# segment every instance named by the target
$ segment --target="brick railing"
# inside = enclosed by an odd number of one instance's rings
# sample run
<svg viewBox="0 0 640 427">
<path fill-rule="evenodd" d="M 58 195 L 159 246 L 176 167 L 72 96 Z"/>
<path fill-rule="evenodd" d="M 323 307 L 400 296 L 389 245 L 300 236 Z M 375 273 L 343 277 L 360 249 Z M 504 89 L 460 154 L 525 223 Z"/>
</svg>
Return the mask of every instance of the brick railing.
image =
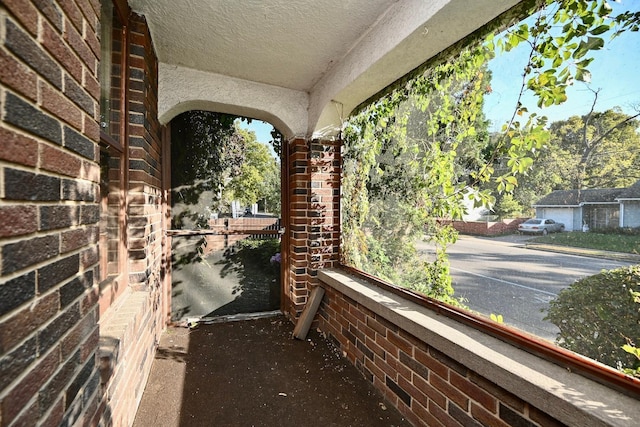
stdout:
<svg viewBox="0 0 640 427">
<path fill-rule="evenodd" d="M 414 425 L 488 425 L 492 426 L 609 425 L 631 425 L 640 418 L 640 407 L 635 399 L 570 371 L 471 327 L 338 270 L 319 270 L 318 277 L 326 292 L 317 317 L 319 329 L 333 339 L 353 365 Z"/>
</svg>

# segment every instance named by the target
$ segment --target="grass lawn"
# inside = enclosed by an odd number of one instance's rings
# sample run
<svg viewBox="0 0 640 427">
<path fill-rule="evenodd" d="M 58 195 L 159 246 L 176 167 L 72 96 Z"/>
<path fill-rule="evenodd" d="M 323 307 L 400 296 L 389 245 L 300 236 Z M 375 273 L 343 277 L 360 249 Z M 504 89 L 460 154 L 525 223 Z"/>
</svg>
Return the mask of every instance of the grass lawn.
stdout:
<svg viewBox="0 0 640 427">
<path fill-rule="evenodd" d="M 552 244 L 601 250 L 620 252 L 627 253 L 640 254 L 640 236 L 633 235 L 600 234 L 592 232 L 585 233 L 577 232 L 552 233 L 546 236 L 535 237 L 531 242 Z"/>
</svg>

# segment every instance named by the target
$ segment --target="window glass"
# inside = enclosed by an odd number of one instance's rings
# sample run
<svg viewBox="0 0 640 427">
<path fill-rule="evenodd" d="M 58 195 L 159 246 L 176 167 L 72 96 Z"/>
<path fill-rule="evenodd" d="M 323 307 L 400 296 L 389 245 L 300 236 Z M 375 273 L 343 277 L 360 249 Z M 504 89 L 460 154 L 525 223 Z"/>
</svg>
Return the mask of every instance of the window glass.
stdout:
<svg viewBox="0 0 640 427">
<path fill-rule="evenodd" d="M 123 26 L 113 5 L 110 1 L 103 1 L 101 15 L 101 61 L 99 71 L 101 85 L 100 114 L 100 123 L 102 131 L 113 139 L 116 143 L 120 143 L 120 134 L 122 118 L 121 97 L 122 83 L 122 66 Z"/>
<path fill-rule="evenodd" d="M 124 36 L 122 23 L 111 1 L 103 1 L 101 15 L 101 61 L 99 70 L 101 86 L 100 113 L 101 138 L 100 151 L 100 206 L 101 210 L 100 221 L 100 300 L 101 312 L 105 311 L 124 289 L 121 277 L 124 246 L 124 237 L 122 232 L 124 225 L 124 190 L 123 175 L 124 161 L 122 140 L 123 124 L 122 110 L 123 58 L 122 52 Z"/>
<path fill-rule="evenodd" d="M 453 55 L 444 56 L 423 71 L 350 118 L 344 130 L 341 262 L 398 286 L 415 291 L 592 358 L 630 375 L 638 375 L 640 362 L 634 353 L 640 339 L 640 242 L 640 181 L 640 92 L 636 88 L 634 71 L 640 64 L 640 5 L 631 1 L 554 2 L 504 31 L 470 43 Z"/>
</svg>

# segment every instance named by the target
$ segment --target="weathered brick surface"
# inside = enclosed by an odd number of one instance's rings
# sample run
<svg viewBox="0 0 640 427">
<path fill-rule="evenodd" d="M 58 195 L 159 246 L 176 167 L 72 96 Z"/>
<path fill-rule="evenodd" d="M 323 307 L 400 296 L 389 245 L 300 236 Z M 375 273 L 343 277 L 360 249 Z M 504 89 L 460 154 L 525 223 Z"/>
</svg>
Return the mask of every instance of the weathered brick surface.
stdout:
<svg viewBox="0 0 640 427">
<path fill-rule="evenodd" d="M 340 168 L 334 165 L 340 161 L 340 141 L 309 141 L 302 139 L 293 139 L 287 146 L 290 172 L 288 194 L 290 205 L 290 244 L 289 256 L 292 261 L 290 269 L 290 282 L 285 288 L 285 299 L 293 303 L 288 306 L 291 318 L 298 318 L 305 304 L 312 286 L 317 283 L 317 269 L 331 267 L 338 261 L 339 231 L 339 208 L 334 209 L 335 195 L 333 189 L 339 188 Z"/>
<path fill-rule="evenodd" d="M 62 89 L 62 70 L 58 65 L 32 37 L 12 21 L 8 19 L 5 21 L 6 31 L 5 47 L 9 50 L 31 68 L 51 84 L 58 89 Z"/>
<path fill-rule="evenodd" d="M 13 88 L 18 93 L 32 100 L 35 100 L 37 96 L 37 77 L 36 73 L 7 53 L 0 49 L 0 82 Z"/>
<path fill-rule="evenodd" d="M 0 222 L 0 238 L 5 237 L 22 235 L 32 233 L 37 230 L 37 210 L 36 206 L 30 205 L 18 205 L 16 206 L 0 206 L 0 218 L 3 218 Z"/>
<path fill-rule="evenodd" d="M 33 305 L 26 305 L 20 310 L 16 312 L 10 317 L 5 317 L 0 324 L 0 353 L 4 354 L 10 349 L 15 347 L 27 337 L 52 318 L 57 312 L 59 308 L 59 299 L 57 293 L 52 293 L 40 299 Z"/>
<path fill-rule="evenodd" d="M 110 408 L 101 389 L 97 355 L 99 339 L 98 292 L 98 225 L 100 218 L 98 191 L 100 172 L 98 161 L 100 134 L 98 105 L 100 90 L 98 75 L 100 2 L 95 0 L 4 0 L 1 7 L 0 82 L 0 225 L 0 425 L 95 425 Z M 152 314 L 139 329 L 145 351 L 131 352 L 130 369 L 142 372 L 137 378 L 142 384 L 164 318 L 156 298 L 150 298 L 154 303 L 143 308 Z M 134 405 L 126 416 L 131 418 Z M 160 171 L 160 158 L 155 166 Z M 148 116 L 156 117 L 153 109 Z"/>
<path fill-rule="evenodd" d="M 347 357 L 368 380 L 415 425 L 442 426 L 530 426 L 562 425 L 542 411 L 528 406 L 522 400 L 506 391 L 412 335 L 329 286 L 325 286 L 326 293 L 319 310 L 318 327 L 338 344 Z"/>
<path fill-rule="evenodd" d="M 4 245 L 1 249 L 2 265 L 1 273 L 6 274 L 13 273 L 22 269 L 55 257 L 59 252 L 59 236 L 55 235 L 47 235 L 49 236 L 35 237 Z"/>
<path fill-rule="evenodd" d="M 34 173 L 10 168 L 4 168 L 4 191 L 5 199 L 9 200 L 24 201 L 55 201 L 60 200 L 60 177 Z"/>
</svg>

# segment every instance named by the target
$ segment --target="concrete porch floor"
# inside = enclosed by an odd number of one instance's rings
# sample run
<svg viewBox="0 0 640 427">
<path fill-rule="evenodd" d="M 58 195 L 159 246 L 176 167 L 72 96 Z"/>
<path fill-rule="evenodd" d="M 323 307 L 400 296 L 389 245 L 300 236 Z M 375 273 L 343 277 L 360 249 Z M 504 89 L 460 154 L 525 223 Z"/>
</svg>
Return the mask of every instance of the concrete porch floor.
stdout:
<svg viewBox="0 0 640 427">
<path fill-rule="evenodd" d="M 134 424 L 135 427 L 158 426 L 167 427 L 182 426 L 406 426 L 410 425 L 337 350 L 334 345 L 312 330 L 305 341 L 291 339 L 293 326 L 284 316 L 280 316 L 196 326 L 193 330 L 180 327 L 171 327 L 163 334 Z"/>
</svg>

